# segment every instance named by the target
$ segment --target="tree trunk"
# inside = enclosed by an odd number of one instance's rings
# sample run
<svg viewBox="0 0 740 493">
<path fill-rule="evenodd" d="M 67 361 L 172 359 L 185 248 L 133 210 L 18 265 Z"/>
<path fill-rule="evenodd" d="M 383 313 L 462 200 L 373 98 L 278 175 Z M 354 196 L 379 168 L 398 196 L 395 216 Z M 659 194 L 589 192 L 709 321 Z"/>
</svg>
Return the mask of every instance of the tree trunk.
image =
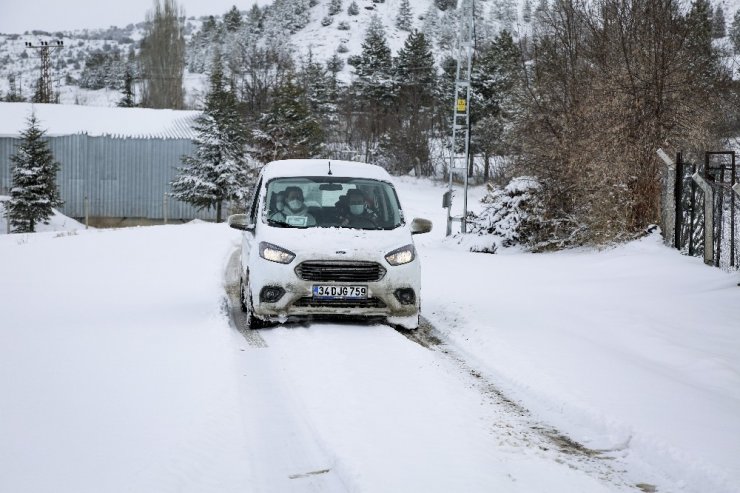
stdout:
<svg viewBox="0 0 740 493">
<path fill-rule="evenodd" d="M 217 224 L 222 222 L 222 200 L 218 200 L 216 204 L 216 212 L 217 216 L 216 220 Z"/>
<path fill-rule="evenodd" d="M 490 157 L 489 155 L 486 151 L 484 154 L 484 174 L 483 179 L 484 183 L 487 183 L 489 179 L 490 161 Z"/>
</svg>

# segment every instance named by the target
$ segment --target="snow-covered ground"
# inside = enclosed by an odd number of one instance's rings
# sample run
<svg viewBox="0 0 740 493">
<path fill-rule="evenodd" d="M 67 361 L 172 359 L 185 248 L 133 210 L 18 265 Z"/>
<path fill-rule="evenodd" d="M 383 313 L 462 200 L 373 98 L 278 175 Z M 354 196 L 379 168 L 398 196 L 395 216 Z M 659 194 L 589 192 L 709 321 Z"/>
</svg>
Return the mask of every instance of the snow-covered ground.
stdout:
<svg viewBox="0 0 740 493">
<path fill-rule="evenodd" d="M 444 344 L 426 349 L 386 326 L 321 323 L 273 328 L 245 337 L 231 326 L 227 301 L 230 265 L 240 234 L 222 225 L 200 223 L 119 230 L 90 230 L 68 223 L 75 234 L 0 235 L 0 491 L 47 492 L 188 491 L 449 491 L 560 492 L 637 491 L 704 492 L 740 492 L 740 279 L 662 246 L 655 236 L 605 251 L 581 251 L 536 255 L 507 250 L 495 255 L 469 253 L 454 239 L 444 240 L 443 186 L 407 178 L 398 180 L 399 195 L 409 215 L 434 219 L 435 231 L 415 237 L 423 264 L 423 313 L 443 336 Z M 554 429 L 583 445 L 558 446 Z"/>
</svg>

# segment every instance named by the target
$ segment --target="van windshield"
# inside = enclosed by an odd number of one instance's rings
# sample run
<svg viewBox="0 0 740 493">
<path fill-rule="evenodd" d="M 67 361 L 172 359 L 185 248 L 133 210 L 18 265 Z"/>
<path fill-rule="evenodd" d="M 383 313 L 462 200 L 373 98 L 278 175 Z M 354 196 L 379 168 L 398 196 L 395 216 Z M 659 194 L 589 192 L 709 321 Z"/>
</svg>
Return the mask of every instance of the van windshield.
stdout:
<svg viewBox="0 0 740 493">
<path fill-rule="evenodd" d="M 332 227 L 377 230 L 394 229 L 402 225 L 404 220 L 395 190 L 390 183 L 371 179 L 322 176 L 320 177 L 294 177 L 273 179 L 267 185 L 263 221 L 272 226 L 293 228 Z"/>
</svg>

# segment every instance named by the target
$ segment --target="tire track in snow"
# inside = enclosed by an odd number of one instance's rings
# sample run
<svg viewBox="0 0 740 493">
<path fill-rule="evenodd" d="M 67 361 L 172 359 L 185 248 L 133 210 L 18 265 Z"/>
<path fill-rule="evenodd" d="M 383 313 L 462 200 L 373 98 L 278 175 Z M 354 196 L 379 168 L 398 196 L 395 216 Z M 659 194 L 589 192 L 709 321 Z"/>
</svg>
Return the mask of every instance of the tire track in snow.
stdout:
<svg viewBox="0 0 740 493">
<path fill-rule="evenodd" d="M 554 454 L 554 460 L 593 475 L 606 482 L 635 489 L 639 491 L 658 491 L 655 485 L 643 482 L 630 482 L 623 477 L 613 464 L 629 447 L 629 439 L 623 446 L 606 450 L 591 449 L 580 443 L 553 427 L 537 421 L 525 407 L 509 398 L 489 379 L 467 361 L 455 347 L 449 343 L 443 334 L 435 328 L 429 320 L 420 315 L 420 324 L 417 330 L 396 329 L 396 331 L 409 340 L 431 351 L 437 352 L 445 359 L 466 375 L 471 385 L 478 389 L 480 393 L 488 399 L 495 408 L 504 410 L 504 420 L 497 420 L 496 426 L 507 431 L 515 445 L 536 448 Z M 513 427 L 511 421 L 516 423 Z"/>
<path fill-rule="evenodd" d="M 226 293 L 225 306 L 224 308 L 229 315 L 229 319 L 232 326 L 243 335 L 249 345 L 253 347 L 264 348 L 268 346 L 257 330 L 252 330 L 248 326 L 246 317 L 240 306 L 239 272 L 240 252 L 237 248 L 230 256 L 224 274 L 224 286 Z"/>
</svg>

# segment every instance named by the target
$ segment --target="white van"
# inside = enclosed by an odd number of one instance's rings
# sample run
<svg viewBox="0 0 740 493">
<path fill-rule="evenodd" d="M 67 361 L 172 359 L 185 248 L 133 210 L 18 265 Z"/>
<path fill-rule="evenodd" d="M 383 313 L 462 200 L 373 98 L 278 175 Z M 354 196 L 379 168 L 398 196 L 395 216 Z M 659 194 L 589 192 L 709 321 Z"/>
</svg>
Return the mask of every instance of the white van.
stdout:
<svg viewBox="0 0 740 493">
<path fill-rule="evenodd" d="M 388 173 L 378 166 L 354 162 L 327 160 L 284 160 L 269 163 L 262 170 L 246 214 L 231 215 L 228 220 L 229 227 L 244 230 L 241 253 L 241 302 L 251 328 L 259 328 L 268 323 L 325 316 L 344 316 L 383 320 L 406 329 L 415 329 L 418 325 L 420 301 L 420 264 L 412 239 L 413 234 L 430 232 L 432 224 L 423 218 L 407 222 Z"/>
</svg>

